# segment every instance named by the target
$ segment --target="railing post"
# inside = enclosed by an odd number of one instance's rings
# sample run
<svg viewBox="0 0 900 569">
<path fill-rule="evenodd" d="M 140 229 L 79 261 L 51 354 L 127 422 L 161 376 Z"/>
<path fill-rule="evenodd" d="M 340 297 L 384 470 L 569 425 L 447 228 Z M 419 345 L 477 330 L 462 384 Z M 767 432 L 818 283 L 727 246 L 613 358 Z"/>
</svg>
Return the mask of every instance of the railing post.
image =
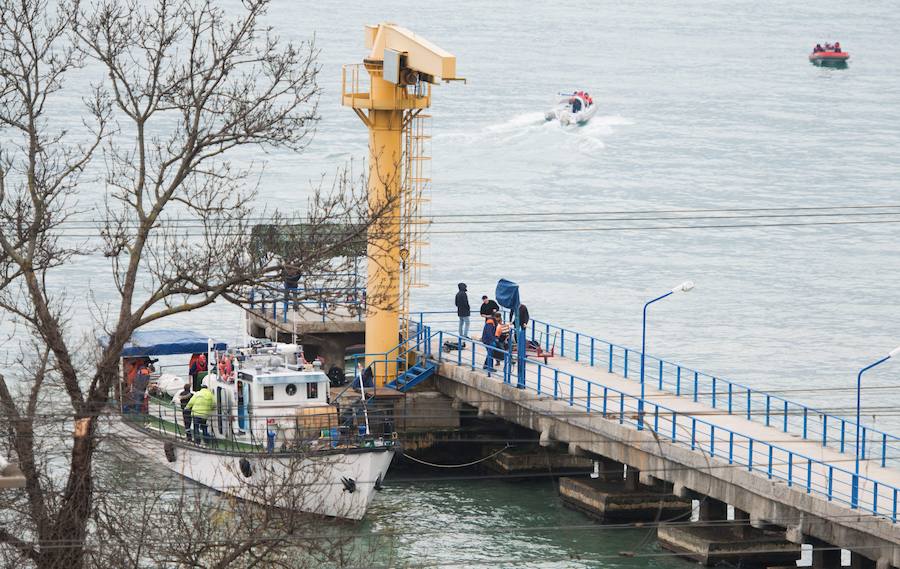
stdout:
<svg viewBox="0 0 900 569">
<path fill-rule="evenodd" d="M 733 387 L 731 383 L 729 381 L 728 386 L 728 415 L 732 414 L 733 408 Z"/>
<path fill-rule="evenodd" d="M 710 457 L 715 457 L 715 449 L 714 445 L 715 441 L 715 425 L 710 424 Z"/>
<path fill-rule="evenodd" d="M 822 442 L 823 447 L 827 447 L 827 420 L 828 416 L 827 414 L 823 414 L 823 444 Z"/>
<path fill-rule="evenodd" d="M 628 374 L 628 355 L 629 351 L 628 348 L 624 348 L 624 376 L 627 380 Z"/>
<path fill-rule="evenodd" d="M 570 406 L 574 406 L 574 375 L 570 374 L 570 383 L 569 387 L 570 391 L 569 398 L 569 402 Z"/>
<path fill-rule="evenodd" d="M 873 503 L 872 514 L 878 514 L 877 508 L 878 496 L 878 482 L 873 480 Z"/>
<path fill-rule="evenodd" d="M 590 413 L 591 403 L 591 388 L 592 382 L 588 381 L 590 382 L 587 382 L 587 390 L 586 409 L 588 413 Z"/>
<path fill-rule="evenodd" d="M 753 439 L 748 437 L 748 471 L 753 471 Z"/>
<path fill-rule="evenodd" d="M 657 433 L 659 432 L 659 408 L 658 404 L 654 404 L 654 432 Z"/>
<path fill-rule="evenodd" d="M 694 370 L 693 385 L 693 401 L 698 403 L 698 395 L 699 397 L 698 391 L 699 383 L 698 372 Z"/>
<path fill-rule="evenodd" d="M 558 400 L 558 379 L 559 371 L 558 369 L 554 369 L 554 387 L 553 394 L 554 400 Z"/>
<path fill-rule="evenodd" d="M 549 345 L 550 337 L 550 327 L 549 323 L 545 323 L 545 334 L 544 338 L 545 342 L 545 350 L 548 351 L 550 350 L 550 343 Z"/>
<path fill-rule="evenodd" d="M 620 405 L 619 420 L 620 424 L 624 424 L 624 407 L 625 395 L 624 393 L 620 393 Z"/>
<path fill-rule="evenodd" d="M 892 518 L 892 522 L 897 523 L 898 501 L 898 489 L 894 487 L 893 492 L 893 501 Z"/>
<path fill-rule="evenodd" d="M 787 401 L 784 401 L 784 407 L 783 405 L 784 410 L 783 417 L 783 430 L 786 434 L 788 431 L 788 414 L 789 410 Z"/>
<path fill-rule="evenodd" d="M 676 396 L 680 396 L 681 394 L 681 367 L 680 365 L 676 367 Z"/>
<path fill-rule="evenodd" d="M 845 433 L 846 421 L 843 419 L 841 419 L 840 440 L 840 452 L 844 454 L 845 448 Z"/>
<path fill-rule="evenodd" d="M 866 459 L 866 450 L 867 434 L 867 430 L 865 426 L 861 427 L 862 433 L 862 437 L 860 443 L 860 447 L 859 451 L 860 455 L 860 459 L 862 460 Z"/>
<path fill-rule="evenodd" d="M 770 410 L 771 396 L 767 394 L 766 395 L 765 420 L 766 427 L 770 425 Z"/>
<path fill-rule="evenodd" d="M 471 344 L 472 350 L 471 365 L 471 369 L 475 371 L 476 353 L 476 342 L 472 340 Z"/>
<path fill-rule="evenodd" d="M 804 407 L 803 410 L 803 422 L 802 437 L 805 441 L 807 438 L 808 416 L 808 408 Z"/>
<path fill-rule="evenodd" d="M 561 328 L 560 329 L 560 340 L 561 338 L 560 345 L 560 355 L 564 357 L 565 355 L 565 329 Z"/>
<path fill-rule="evenodd" d="M 613 372 L 613 344 L 609 344 L 609 349 L 608 368 L 608 372 L 611 373 Z"/>
<path fill-rule="evenodd" d="M 833 496 L 833 466 L 829 465 L 828 470 L 828 481 L 827 496 L 829 501 L 831 501 Z M 857 506 L 853 505 L 851 506 L 855 508 Z"/>
<path fill-rule="evenodd" d="M 672 438 L 672 442 L 676 442 L 676 432 L 677 416 L 677 412 L 673 410 L 672 413 L 672 432 L 671 436 Z"/>
<path fill-rule="evenodd" d="M 590 341 L 590 366 L 594 368 L 595 362 L 595 338 L 591 336 Z"/>
<path fill-rule="evenodd" d="M 883 432 L 882 439 L 882 453 L 881 466 L 884 467 L 886 466 L 886 456 L 887 448 L 886 450 L 887 442 L 887 434 Z"/>
<path fill-rule="evenodd" d="M 608 400 L 608 388 L 604 386 L 603 391 L 602 412 L 602 416 L 605 417 L 607 416 Z"/>
<path fill-rule="evenodd" d="M 461 344 L 457 346 L 457 365 L 461 367 L 461 354 L 463 349 L 464 349 L 462 345 Z"/>
<path fill-rule="evenodd" d="M 664 364 L 663 360 L 659 359 L 659 390 L 662 391 L 663 389 L 663 382 Z"/>
<path fill-rule="evenodd" d="M 791 487 L 793 483 L 792 479 L 793 469 L 793 453 L 788 450 L 788 468 L 787 483 L 788 487 Z"/>
<path fill-rule="evenodd" d="M 729 464 L 733 464 L 733 457 L 734 437 L 734 433 L 733 431 L 729 431 L 729 452 L 728 456 Z"/>
<path fill-rule="evenodd" d="M 530 323 L 531 325 L 531 340 L 533 343 L 536 337 L 536 321 L 532 319 Z"/>
<path fill-rule="evenodd" d="M 752 420 L 751 406 L 752 400 L 752 394 L 751 390 L 747 387 L 747 421 Z"/>
<path fill-rule="evenodd" d="M 577 331 L 575 337 L 575 361 L 577 362 L 579 361 L 580 347 L 580 335 Z"/>
<path fill-rule="evenodd" d="M 542 364 L 538 363 L 537 366 L 537 390 L 538 394 L 541 394 L 541 377 Z"/>
<path fill-rule="evenodd" d="M 439 341 L 438 345 L 439 347 L 437 360 L 440 362 L 442 361 L 443 345 L 443 332 L 444 331 L 440 330 L 438 336 Z M 460 336 L 458 339 L 459 343 L 461 343 L 463 339 Z"/>
<path fill-rule="evenodd" d="M 692 416 L 691 421 L 691 450 L 695 450 L 696 446 L 696 418 Z"/>
<path fill-rule="evenodd" d="M 712 401 L 712 406 L 714 409 L 716 408 L 717 382 L 715 377 L 712 377 L 712 395 L 711 393 Z"/>
<path fill-rule="evenodd" d="M 774 452 L 773 446 L 769 443 L 768 462 L 768 478 L 770 479 L 772 478 L 773 460 L 773 450 Z"/>
</svg>

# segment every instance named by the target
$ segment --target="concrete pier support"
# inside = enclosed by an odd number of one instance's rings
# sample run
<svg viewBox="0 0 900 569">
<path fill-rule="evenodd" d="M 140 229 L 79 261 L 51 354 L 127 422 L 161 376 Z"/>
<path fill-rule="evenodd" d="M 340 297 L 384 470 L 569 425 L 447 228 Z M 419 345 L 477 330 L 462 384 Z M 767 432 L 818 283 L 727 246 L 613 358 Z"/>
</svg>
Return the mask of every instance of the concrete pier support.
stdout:
<svg viewBox="0 0 900 569">
<path fill-rule="evenodd" d="M 734 522 L 728 522 L 728 503 L 707 496 L 699 499 L 698 522 L 691 524 L 676 524 L 661 526 L 657 532 L 660 546 L 706 565 L 712 565 L 723 561 L 739 563 L 741 567 L 770 567 L 774 565 L 788 564 L 793 565 L 800 556 L 801 547 L 786 540 L 782 532 L 759 530 L 750 526 L 748 513 L 734 508 Z"/>
<path fill-rule="evenodd" d="M 501 474 L 526 474 L 544 475 L 556 472 L 563 473 L 569 473 L 581 471 L 588 472 L 592 465 L 591 459 L 543 448 L 534 449 L 526 449 L 506 450 L 485 462 L 485 466 Z"/>
<path fill-rule="evenodd" d="M 813 569 L 839 569 L 842 567 L 841 560 L 841 549 L 822 541 L 815 540 L 811 542 L 812 548 L 812 565 Z"/>
<path fill-rule="evenodd" d="M 629 477 L 615 479 L 615 470 L 609 471 L 613 474 L 607 478 L 573 477 L 560 478 L 559 485 L 560 496 L 566 506 L 578 510 L 603 523 L 650 522 L 688 516 L 691 510 L 691 502 L 668 493 L 642 486 L 638 482 L 639 472 L 635 469 L 628 468 Z"/>
</svg>

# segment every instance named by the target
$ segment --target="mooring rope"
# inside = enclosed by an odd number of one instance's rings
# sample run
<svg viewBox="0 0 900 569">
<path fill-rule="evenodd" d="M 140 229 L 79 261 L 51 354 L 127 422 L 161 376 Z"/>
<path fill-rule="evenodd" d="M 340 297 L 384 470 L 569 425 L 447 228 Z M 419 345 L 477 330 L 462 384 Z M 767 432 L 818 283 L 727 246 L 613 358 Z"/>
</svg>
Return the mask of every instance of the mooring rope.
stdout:
<svg viewBox="0 0 900 569">
<path fill-rule="evenodd" d="M 490 459 L 498 455 L 512 446 L 508 442 L 505 447 L 490 455 L 468 463 L 453 465 L 443 465 L 429 462 L 413 457 L 404 452 L 402 455 L 406 458 L 418 463 L 429 466 L 440 468 L 460 468 L 474 465 Z"/>
</svg>

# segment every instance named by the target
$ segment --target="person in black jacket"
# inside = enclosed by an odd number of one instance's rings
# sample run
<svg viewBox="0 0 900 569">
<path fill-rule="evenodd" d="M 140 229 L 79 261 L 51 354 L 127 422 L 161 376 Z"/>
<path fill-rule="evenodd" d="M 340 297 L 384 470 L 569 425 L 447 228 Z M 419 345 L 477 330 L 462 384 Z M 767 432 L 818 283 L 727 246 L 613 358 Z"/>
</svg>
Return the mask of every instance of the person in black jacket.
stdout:
<svg viewBox="0 0 900 569">
<path fill-rule="evenodd" d="M 467 285 L 464 283 L 458 283 L 458 292 L 455 298 L 455 303 L 459 320 L 459 330 L 460 342 L 462 342 L 462 338 L 468 337 L 470 325 L 470 317 L 471 311 L 467 295 Z"/>
<path fill-rule="evenodd" d="M 500 309 L 499 305 L 493 300 L 490 300 L 486 295 L 482 297 L 482 303 L 480 309 L 480 313 L 482 317 L 486 319 L 491 318 L 494 312 Z"/>
</svg>

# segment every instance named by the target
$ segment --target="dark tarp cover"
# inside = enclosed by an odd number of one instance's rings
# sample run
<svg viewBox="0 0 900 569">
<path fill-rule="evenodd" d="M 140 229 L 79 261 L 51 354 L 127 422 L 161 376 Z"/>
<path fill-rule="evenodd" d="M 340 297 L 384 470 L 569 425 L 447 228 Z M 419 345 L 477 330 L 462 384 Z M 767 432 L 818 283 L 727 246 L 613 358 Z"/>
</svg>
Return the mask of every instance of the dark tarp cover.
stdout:
<svg viewBox="0 0 900 569">
<path fill-rule="evenodd" d="M 520 304 L 519 293 L 519 288 L 517 284 L 511 281 L 504 279 L 500 279 L 497 284 L 495 292 L 495 298 L 499 305 L 508 309 L 514 309 Z"/>
<path fill-rule="evenodd" d="M 125 344 L 120 357 L 156 356 L 201 353 L 206 353 L 208 349 L 208 339 L 205 335 L 190 331 L 176 330 L 149 330 L 145 331 L 135 331 L 132 335 L 131 340 Z M 223 350 L 227 347 L 225 343 L 215 343 L 215 350 Z M 108 341 L 104 338 L 104 344 Z"/>
</svg>

